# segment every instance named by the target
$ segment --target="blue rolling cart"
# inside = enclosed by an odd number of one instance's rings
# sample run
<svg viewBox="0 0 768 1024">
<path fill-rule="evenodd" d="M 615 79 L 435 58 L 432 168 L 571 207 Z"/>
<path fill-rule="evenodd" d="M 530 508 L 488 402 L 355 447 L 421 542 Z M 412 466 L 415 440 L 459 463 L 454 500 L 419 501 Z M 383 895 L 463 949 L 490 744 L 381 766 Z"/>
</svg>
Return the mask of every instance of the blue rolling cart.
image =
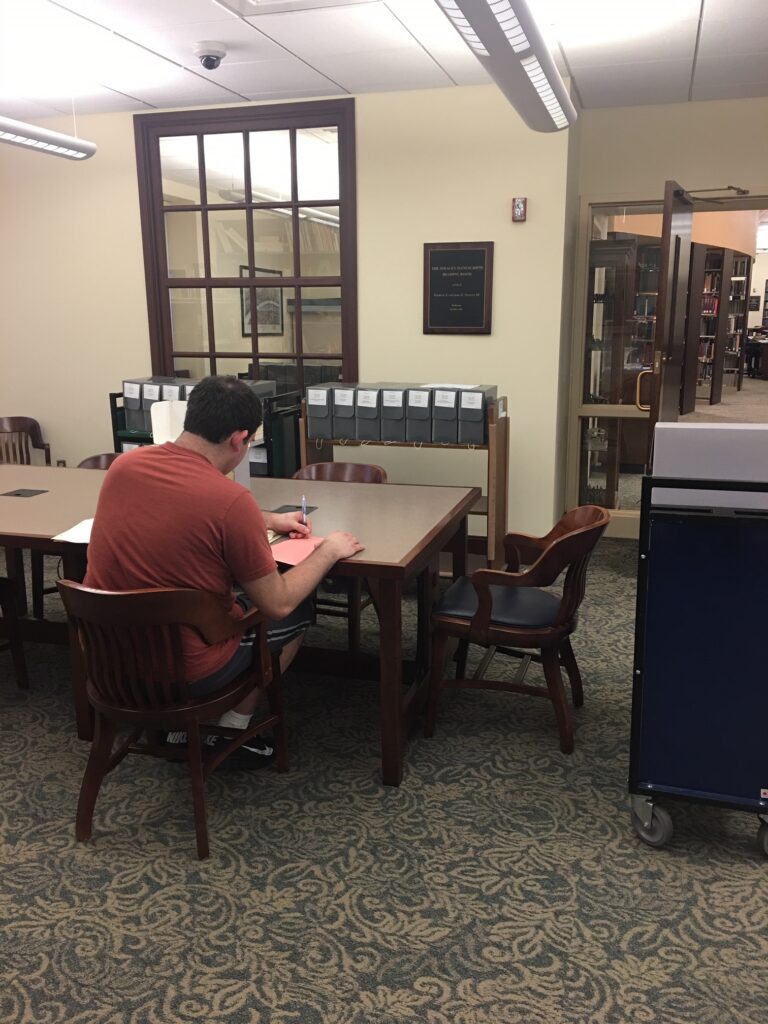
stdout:
<svg viewBox="0 0 768 1024">
<path fill-rule="evenodd" d="M 768 492 L 767 483 L 646 477 L 643 481 L 635 643 L 629 786 L 634 829 L 645 843 L 660 848 L 672 837 L 672 817 L 659 800 L 688 799 L 758 814 L 758 844 L 768 856 L 768 510 L 732 507 L 735 492 Z M 707 492 L 707 505 L 701 505 L 701 492 Z M 715 492 L 723 492 L 722 507 Z"/>
</svg>

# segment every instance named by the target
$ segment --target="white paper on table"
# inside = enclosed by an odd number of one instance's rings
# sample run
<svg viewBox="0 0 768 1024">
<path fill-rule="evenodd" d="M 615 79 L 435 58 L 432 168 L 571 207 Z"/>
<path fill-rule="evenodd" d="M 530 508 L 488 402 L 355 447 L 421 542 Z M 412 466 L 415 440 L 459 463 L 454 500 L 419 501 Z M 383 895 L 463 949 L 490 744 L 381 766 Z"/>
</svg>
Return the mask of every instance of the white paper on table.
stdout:
<svg viewBox="0 0 768 1024">
<path fill-rule="evenodd" d="M 88 544 L 90 540 L 92 526 L 95 519 L 91 518 L 84 520 L 67 530 L 53 537 L 52 540 L 57 541 L 62 541 L 81 544 Z"/>
</svg>

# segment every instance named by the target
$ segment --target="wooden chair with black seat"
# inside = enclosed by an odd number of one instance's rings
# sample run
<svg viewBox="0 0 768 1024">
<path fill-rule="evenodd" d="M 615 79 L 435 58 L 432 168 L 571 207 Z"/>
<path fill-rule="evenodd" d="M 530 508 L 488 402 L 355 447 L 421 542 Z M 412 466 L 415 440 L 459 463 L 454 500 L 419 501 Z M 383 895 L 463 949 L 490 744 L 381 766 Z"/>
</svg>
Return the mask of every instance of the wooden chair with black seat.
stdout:
<svg viewBox="0 0 768 1024">
<path fill-rule="evenodd" d="M 271 657 L 266 641 L 266 620 L 255 608 L 238 621 L 222 610 L 220 596 L 208 592 L 173 588 L 115 592 L 98 591 L 64 579 L 57 583 L 68 616 L 72 642 L 81 652 L 87 695 L 95 717 L 94 738 L 81 787 L 76 816 L 76 840 L 90 839 L 95 805 L 104 777 L 131 753 L 190 763 L 198 857 L 208 857 L 209 848 L 204 782 L 219 764 L 255 734 L 272 727 L 278 772 L 288 770 L 286 736 L 282 706 L 278 657 Z M 253 665 L 216 693 L 203 697 L 190 696 L 185 674 L 181 643 L 181 629 L 192 628 L 210 645 L 258 626 L 258 655 Z M 264 690 L 270 712 L 259 721 L 256 714 L 244 731 L 207 724 L 236 706 L 256 688 Z M 163 743 L 162 732 L 186 731 L 187 745 Z M 117 726 L 130 727 L 130 734 L 113 749 Z M 213 748 L 204 743 L 204 736 L 229 737 Z"/>
<path fill-rule="evenodd" d="M 6 577 L 0 577 L 0 608 L 6 628 L 7 639 L 0 644 L 0 650 L 10 650 L 15 672 L 18 689 L 29 690 L 29 685 L 26 664 L 19 626 L 16 589 L 12 581 Z"/>
<path fill-rule="evenodd" d="M 363 580 L 359 578 L 330 578 L 331 588 L 340 590 L 338 595 L 319 589 L 315 607 L 319 614 L 346 618 L 348 623 L 348 651 L 358 651 L 360 644 L 361 611 L 373 602 L 374 598 L 370 591 L 370 584 L 366 581 L 367 592 L 363 592 Z M 387 472 L 379 465 L 344 462 L 322 462 L 309 464 L 301 468 L 293 475 L 293 479 L 339 482 L 380 484 L 387 483 Z"/>
<path fill-rule="evenodd" d="M 549 699 L 553 703 L 563 753 L 574 751 L 573 719 L 562 680 L 561 665 L 565 668 L 570 682 L 573 703 L 577 708 L 583 704 L 582 681 L 570 641 L 577 624 L 577 613 L 584 596 L 587 566 L 593 550 L 611 518 L 604 508 L 587 505 L 571 510 L 542 538 L 510 533 L 505 536 L 506 571 L 482 569 L 453 583 L 437 604 L 432 614 L 433 642 L 429 698 L 425 734 L 433 736 L 440 692 L 450 688 L 488 689 L 534 695 Z M 523 659 L 521 669 L 513 681 L 486 678 L 485 674 L 495 652 Z M 455 680 L 444 677 L 446 647 L 449 637 L 459 638 Z M 465 678 L 468 644 L 477 644 L 488 649 L 472 678 Z M 547 687 L 524 684 L 523 679 L 530 660 L 542 663 Z M 565 577 L 561 595 L 543 589 L 554 584 L 565 570 Z M 530 567 L 521 572 L 522 563 Z"/>
<path fill-rule="evenodd" d="M 14 416 L 0 418 L 0 464 L 32 465 L 32 450 L 42 451 L 46 467 L 51 465 L 50 446 L 43 439 L 41 427 L 38 421 L 29 417 Z M 31 565 L 33 614 L 38 618 L 43 618 L 43 551 L 31 550 Z M 23 554 L 20 549 L 6 549 L 6 557 L 9 573 L 18 584 L 24 579 Z M 26 597 L 20 594 L 21 612 L 26 612 Z"/>
</svg>

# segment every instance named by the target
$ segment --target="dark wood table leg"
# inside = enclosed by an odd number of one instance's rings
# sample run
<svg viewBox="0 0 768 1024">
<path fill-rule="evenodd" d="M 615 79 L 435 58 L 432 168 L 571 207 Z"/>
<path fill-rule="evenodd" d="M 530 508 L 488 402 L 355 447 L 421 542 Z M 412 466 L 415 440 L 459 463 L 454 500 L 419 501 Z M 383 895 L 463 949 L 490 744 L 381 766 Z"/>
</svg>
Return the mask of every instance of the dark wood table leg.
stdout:
<svg viewBox="0 0 768 1024">
<path fill-rule="evenodd" d="M 452 565 L 453 579 L 455 580 L 467 574 L 467 549 L 468 527 L 468 520 L 465 515 L 461 521 L 455 535 L 451 542 L 450 547 L 452 555 Z"/>
<path fill-rule="evenodd" d="M 382 780 L 385 785 L 398 786 L 402 779 L 403 708 L 402 701 L 402 657 L 401 584 L 400 580 L 382 579 L 379 584 L 380 647 L 380 693 L 379 698 L 382 769 Z"/>
<path fill-rule="evenodd" d="M 14 588 L 16 608 L 18 616 L 23 618 L 27 613 L 27 603 L 26 584 L 24 567 L 23 550 L 19 548 L 5 548 L 6 573 L 9 579 L 13 582 Z"/>
<path fill-rule="evenodd" d="M 85 740 L 92 740 L 94 727 L 93 712 L 88 701 L 85 684 L 85 671 L 81 649 L 74 632 L 70 629 L 70 650 L 71 680 L 77 732 L 78 738 Z M 87 566 L 87 550 L 85 545 L 73 545 L 68 545 L 62 555 L 62 572 L 65 579 L 81 582 L 84 577 Z"/>
<path fill-rule="evenodd" d="M 438 572 L 438 564 L 436 560 L 423 570 L 419 575 L 417 582 L 417 646 L 416 650 L 415 679 L 427 674 L 429 670 L 429 663 L 431 644 L 431 612 L 435 597 L 435 585 Z"/>
</svg>

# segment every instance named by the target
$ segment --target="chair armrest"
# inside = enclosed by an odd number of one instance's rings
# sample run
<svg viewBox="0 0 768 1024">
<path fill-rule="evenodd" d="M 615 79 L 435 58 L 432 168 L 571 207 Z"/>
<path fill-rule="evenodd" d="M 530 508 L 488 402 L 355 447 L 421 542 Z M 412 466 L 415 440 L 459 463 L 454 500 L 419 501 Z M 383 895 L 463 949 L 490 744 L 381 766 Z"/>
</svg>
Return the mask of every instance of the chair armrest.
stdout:
<svg viewBox="0 0 768 1024">
<path fill-rule="evenodd" d="M 519 570 L 521 564 L 531 564 L 537 560 L 541 553 L 546 547 L 548 542 L 546 537 L 536 537 L 523 534 L 509 533 L 504 536 L 504 545 L 505 559 L 509 570 L 515 572 Z"/>
<path fill-rule="evenodd" d="M 258 608 L 251 608 L 240 620 L 236 620 L 237 624 L 237 631 L 241 634 L 250 629 L 257 628 L 258 635 L 254 642 L 254 647 L 258 648 L 258 661 L 260 664 L 261 684 L 266 687 L 271 683 L 273 677 L 272 664 L 272 656 L 267 644 L 267 637 L 268 619 Z M 254 664 L 257 660 L 254 656 Z"/>
</svg>

